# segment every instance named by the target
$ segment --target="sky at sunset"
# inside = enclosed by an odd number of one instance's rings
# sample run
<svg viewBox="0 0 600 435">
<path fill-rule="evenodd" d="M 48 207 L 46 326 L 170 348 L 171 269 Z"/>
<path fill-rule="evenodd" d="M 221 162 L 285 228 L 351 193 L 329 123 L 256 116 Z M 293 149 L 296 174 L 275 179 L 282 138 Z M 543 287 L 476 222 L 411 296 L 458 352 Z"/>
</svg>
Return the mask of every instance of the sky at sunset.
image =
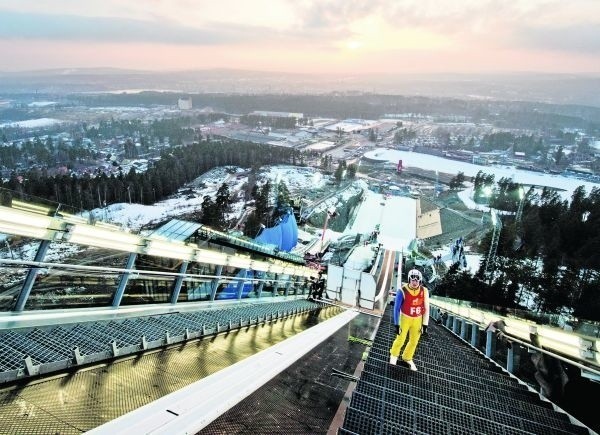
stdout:
<svg viewBox="0 0 600 435">
<path fill-rule="evenodd" d="M 540 72 L 557 73 L 600 72 L 600 0 L 256 0 L 0 0 L 0 71 L 12 71 L 84 67 L 108 67 L 153 70 L 181 70 L 218 68 L 311 73 L 443 73 Z"/>
</svg>

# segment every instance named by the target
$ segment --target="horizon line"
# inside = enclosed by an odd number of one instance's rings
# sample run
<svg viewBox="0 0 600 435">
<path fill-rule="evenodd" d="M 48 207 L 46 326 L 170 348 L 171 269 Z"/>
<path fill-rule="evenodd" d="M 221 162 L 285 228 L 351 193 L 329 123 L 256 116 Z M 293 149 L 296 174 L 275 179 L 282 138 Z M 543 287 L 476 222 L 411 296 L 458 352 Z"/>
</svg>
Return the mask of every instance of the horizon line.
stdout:
<svg viewBox="0 0 600 435">
<path fill-rule="evenodd" d="M 600 79 L 600 70 L 596 71 L 564 72 L 532 71 L 493 71 L 471 72 L 464 71 L 430 72 L 393 72 L 377 71 L 356 73 L 348 72 L 343 73 L 329 72 L 298 72 L 274 70 L 266 70 L 222 67 L 208 68 L 164 69 L 145 69 L 103 66 L 94 67 L 60 67 L 41 69 L 0 70 L 0 74 L 46 73 L 56 73 L 61 72 L 66 75 L 71 71 L 76 72 L 87 72 L 112 70 L 116 73 L 158 74 L 227 71 L 242 73 L 257 73 L 290 75 L 307 76 L 353 76 L 357 77 L 376 76 L 399 76 L 403 77 L 418 76 L 505 76 L 530 75 L 563 76 L 598 76 Z"/>
</svg>

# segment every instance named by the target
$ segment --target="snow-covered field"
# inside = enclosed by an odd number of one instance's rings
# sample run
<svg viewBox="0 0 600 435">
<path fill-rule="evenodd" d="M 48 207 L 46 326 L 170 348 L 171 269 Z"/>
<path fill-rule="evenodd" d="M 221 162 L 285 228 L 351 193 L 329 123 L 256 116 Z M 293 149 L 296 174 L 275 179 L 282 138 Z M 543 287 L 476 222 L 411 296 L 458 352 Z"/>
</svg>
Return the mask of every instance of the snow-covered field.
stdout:
<svg viewBox="0 0 600 435">
<path fill-rule="evenodd" d="M 473 177 L 480 171 L 495 175 L 495 181 L 499 181 L 503 177 L 512 179 L 517 183 L 525 185 L 546 186 L 564 190 L 561 195 L 565 199 L 569 199 L 576 188 L 583 185 L 588 193 L 595 187 L 600 187 L 600 184 L 562 176 L 521 170 L 513 167 L 507 167 L 485 166 L 447 159 L 431 155 L 412 152 L 379 148 L 365 154 L 365 158 L 373 158 L 379 160 L 386 160 L 395 164 L 402 159 L 404 167 L 413 167 L 431 170 L 438 170 L 445 173 L 456 174 L 463 172 L 466 176 Z"/>
<path fill-rule="evenodd" d="M 47 107 L 55 105 L 59 103 L 52 101 L 36 101 L 38 102 L 33 102 L 28 104 L 28 107 Z"/>
<path fill-rule="evenodd" d="M 58 124 L 64 123 L 65 121 L 60 120 L 52 118 L 37 118 L 39 119 L 34 119 L 22 121 L 8 123 L 0 124 L 0 127 L 12 127 L 31 128 L 35 128 L 46 127 Z"/>
<path fill-rule="evenodd" d="M 133 230 L 137 230 L 147 224 L 160 222 L 169 218 L 178 218 L 182 215 L 200 209 L 205 196 L 214 197 L 222 184 L 227 182 L 231 193 L 239 191 L 247 180 L 244 174 L 247 170 L 239 167 L 219 167 L 207 172 L 189 184 L 194 194 L 179 194 L 173 197 L 148 206 L 137 204 L 120 203 L 111 205 L 106 208 L 93 210 L 94 215 L 102 220 L 124 226 Z M 284 182 L 291 192 L 299 192 L 317 188 L 322 188 L 329 179 L 313 168 L 285 166 L 273 166 L 264 168 L 259 177 L 261 183 L 270 180 L 273 187 L 278 182 Z M 233 204 L 230 218 L 239 217 L 244 204 L 243 200 Z M 180 190 L 187 191 L 187 187 Z"/>
</svg>

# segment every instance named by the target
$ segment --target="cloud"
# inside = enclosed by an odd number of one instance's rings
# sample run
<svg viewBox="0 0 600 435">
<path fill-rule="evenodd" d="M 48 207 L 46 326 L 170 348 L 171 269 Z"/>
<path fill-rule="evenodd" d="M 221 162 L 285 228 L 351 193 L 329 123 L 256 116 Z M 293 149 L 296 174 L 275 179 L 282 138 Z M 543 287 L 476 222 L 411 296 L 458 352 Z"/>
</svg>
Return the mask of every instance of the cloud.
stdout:
<svg viewBox="0 0 600 435">
<path fill-rule="evenodd" d="M 135 42 L 192 45 L 214 45 L 263 40 L 273 36 L 273 31 L 267 28 L 238 25 L 206 24 L 201 28 L 197 28 L 181 25 L 166 20 L 147 21 L 123 18 L 87 17 L 72 15 L 37 14 L 4 11 L 0 12 L 0 39 L 28 39 L 115 42 Z"/>
<path fill-rule="evenodd" d="M 600 54 L 600 24 L 593 24 L 589 23 L 569 26 L 555 27 L 534 27 L 523 28 L 514 33 L 513 45 L 519 45 L 526 48 L 589 54 Z"/>
<path fill-rule="evenodd" d="M 385 6 L 386 0 L 331 0 L 326 2 L 320 1 L 315 1 L 300 3 L 296 6 L 300 22 L 301 27 L 314 30 L 316 29 L 333 28 L 342 29 L 346 27 L 353 21 L 361 19 L 367 16 L 378 15 Z"/>
<path fill-rule="evenodd" d="M 575 40 L 584 41 L 594 39 L 599 40 L 597 31 L 589 28 L 590 17 L 600 17 L 600 2 L 596 0 L 572 0 L 568 2 L 556 0 L 515 0 L 508 2 L 493 0 L 455 0 L 441 4 L 438 0 L 308 0 L 295 5 L 300 27 L 308 29 L 322 29 L 326 28 L 342 30 L 352 29 L 352 22 L 377 17 L 391 27 L 398 29 L 412 28 L 450 37 L 454 36 L 461 37 L 465 41 L 473 40 L 477 41 L 501 38 L 511 39 L 514 33 L 521 33 L 524 42 L 530 41 L 542 44 L 538 40 L 546 35 L 544 29 L 557 30 L 563 25 L 566 29 L 572 26 L 575 33 L 579 25 L 583 26 L 582 31 L 578 37 L 564 35 L 577 47 Z"/>
<path fill-rule="evenodd" d="M 504 69 L 527 65 L 553 69 L 597 70 L 600 47 L 600 30 L 593 20 L 600 21 L 600 0 L 513 0 L 509 2 L 494 0 L 455 0 L 441 4 L 439 0 L 258 0 L 220 0 L 216 3 L 210 0 L 130 0 L 124 3 L 118 0 L 105 0 L 40 2 L 35 0 L 0 0 L 0 47 L 28 58 L 52 51 L 52 59 L 64 60 L 80 56 L 69 65 L 83 64 L 86 55 L 97 65 L 104 51 L 103 63 L 135 64 L 134 59 L 139 59 L 140 64 L 156 66 L 156 59 L 169 59 L 182 67 L 188 64 L 259 65 L 263 68 L 284 70 L 318 68 L 339 71 L 388 69 L 393 61 L 397 70 L 416 69 Z M 548 56 L 548 50 L 556 51 L 557 56 Z M 464 62 L 473 62 L 471 68 Z"/>
</svg>

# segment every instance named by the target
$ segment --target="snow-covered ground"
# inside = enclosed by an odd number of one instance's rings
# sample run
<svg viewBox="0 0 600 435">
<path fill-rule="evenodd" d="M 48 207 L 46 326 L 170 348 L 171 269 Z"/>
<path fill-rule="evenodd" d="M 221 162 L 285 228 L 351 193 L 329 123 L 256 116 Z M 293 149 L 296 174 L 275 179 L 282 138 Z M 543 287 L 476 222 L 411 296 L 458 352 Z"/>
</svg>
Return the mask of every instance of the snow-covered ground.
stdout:
<svg viewBox="0 0 600 435">
<path fill-rule="evenodd" d="M 35 128 L 46 127 L 58 124 L 64 123 L 65 121 L 60 120 L 52 118 L 37 118 L 39 119 L 34 119 L 15 122 L 0 124 L 0 127 L 12 127 L 31 128 Z"/>
<path fill-rule="evenodd" d="M 214 197 L 222 184 L 227 182 L 231 193 L 238 191 L 248 179 L 244 174 L 247 170 L 237 167 L 219 167 L 207 172 L 189 184 L 194 194 L 180 194 L 152 205 L 129 204 L 125 203 L 114 204 L 102 209 L 96 209 L 92 212 L 101 220 L 121 225 L 131 229 L 136 230 L 148 224 L 162 221 L 171 218 L 178 218 L 182 215 L 200 209 L 205 196 Z M 270 180 L 273 187 L 278 182 L 284 182 L 290 191 L 303 191 L 323 187 L 329 179 L 313 168 L 286 166 L 264 167 L 259 179 L 263 181 Z M 239 217 L 243 207 L 243 201 L 239 201 L 232 206 L 231 218 Z M 183 187 L 183 191 L 188 189 Z"/>
<path fill-rule="evenodd" d="M 52 101 L 36 101 L 38 102 L 33 102 L 28 104 L 28 107 L 44 107 L 53 106 L 59 103 Z"/>
<path fill-rule="evenodd" d="M 398 196 L 393 196 L 386 199 L 383 195 L 368 191 L 367 192 L 365 199 L 361 204 L 355 220 L 344 232 L 345 234 L 359 233 L 367 235 L 374 231 L 377 225 L 380 225 L 380 233 L 378 239 L 385 249 L 401 251 L 406 249 L 411 240 L 415 239 L 416 233 L 416 199 Z"/>
<path fill-rule="evenodd" d="M 465 246 L 465 257 L 467 265 L 466 269 L 470 271 L 470 273 L 475 274 L 479 269 L 482 256 L 478 254 L 469 253 L 470 249 L 470 246 Z M 446 247 L 432 251 L 434 257 L 441 254 L 443 259 L 444 258 L 451 254 L 451 246 L 449 243 Z M 447 259 L 442 262 L 449 268 L 453 263 L 452 259 Z"/>
<path fill-rule="evenodd" d="M 272 166 L 264 168 L 260 176 L 261 180 L 265 178 L 271 181 L 273 187 L 279 182 L 283 182 L 290 191 L 304 191 L 312 189 L 316 189 L 324 187 L 329 178 L 325 176 L 319 171 L 313 168 L 307 167 L 281 166 Z"/>
</svg>

